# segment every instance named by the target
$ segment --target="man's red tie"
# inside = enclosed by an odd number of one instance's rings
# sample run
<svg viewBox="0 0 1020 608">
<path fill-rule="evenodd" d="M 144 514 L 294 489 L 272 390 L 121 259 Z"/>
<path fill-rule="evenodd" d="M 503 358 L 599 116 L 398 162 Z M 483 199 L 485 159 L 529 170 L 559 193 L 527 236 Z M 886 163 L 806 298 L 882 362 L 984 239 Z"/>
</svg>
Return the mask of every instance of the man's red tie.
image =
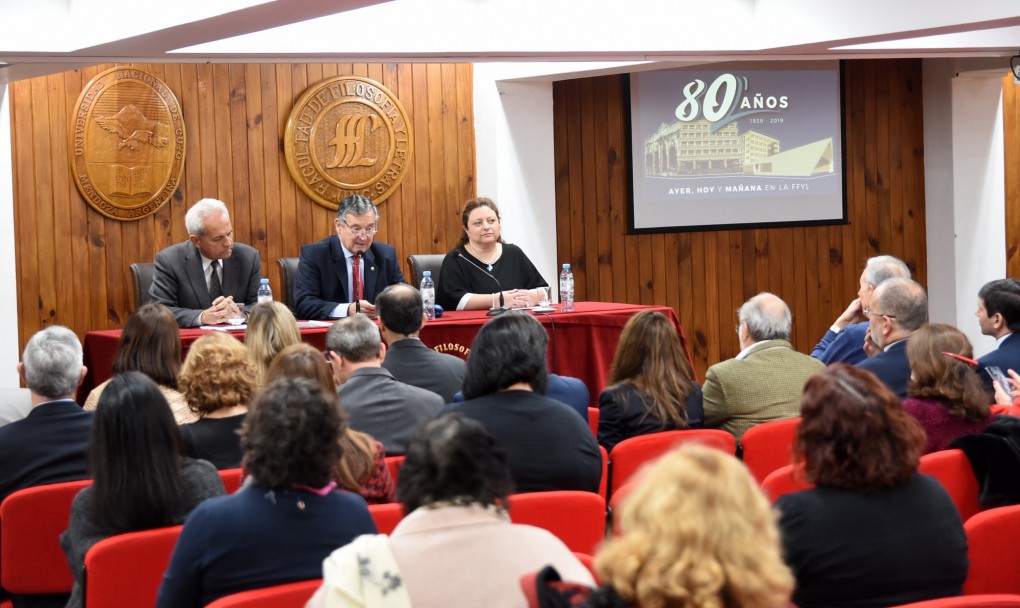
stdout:
<svg viewBox="0 0 1020 608">
<path fill-rule="evenodd" d="M 353 298 L 355 302 L 360 302 L 364 297 L 363 287 L 360 269 L 360 265 L 361 255 L 352 255 L 353 265 L 352 279 L 353 283 Z"/>
</svg>

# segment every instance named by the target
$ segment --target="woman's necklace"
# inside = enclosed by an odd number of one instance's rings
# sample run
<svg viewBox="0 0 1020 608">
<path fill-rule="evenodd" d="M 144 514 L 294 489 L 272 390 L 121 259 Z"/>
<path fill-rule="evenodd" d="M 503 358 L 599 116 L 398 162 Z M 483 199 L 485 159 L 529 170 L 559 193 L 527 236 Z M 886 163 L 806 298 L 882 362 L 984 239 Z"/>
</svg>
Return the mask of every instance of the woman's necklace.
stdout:
<svg viewBox="0 0 1020 608">
<path fill-rule="evenodd" d="M 493 268 L 493 264 L 500 256 L 500 249 L 499 243 L 496 243 L 496 247 L 490 257 L 489 261 L 484 260 L 477 248 L 469 244 L 468 246 L 471 250 L 472 254 L 480 261 L 484 264 L 486 264 L 487 271 L 492 272 Z"/>
</svg>

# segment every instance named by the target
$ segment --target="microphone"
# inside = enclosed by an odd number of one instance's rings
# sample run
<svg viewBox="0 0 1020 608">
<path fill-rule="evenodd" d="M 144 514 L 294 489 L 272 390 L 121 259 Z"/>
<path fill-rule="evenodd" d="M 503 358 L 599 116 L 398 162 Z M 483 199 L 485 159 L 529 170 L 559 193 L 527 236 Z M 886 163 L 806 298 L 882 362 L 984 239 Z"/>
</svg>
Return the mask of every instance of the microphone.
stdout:
<svg viewBox="0 0 1020 608">
<path fill-rule="evenodd" d="M 501 285 L 497 278 L 480 266 L 476 264 L 464 256 L 462 252 L 458 251 L 456 256 L 460 259 L 466 262 L 493 280 L 496 284 L 499 291 L 499 307 L 491 308 L 487 314 L 487 316 L 496 316 L 502 314 L 508 310 L 505 306 L 503 293 Z"/>
</svg>

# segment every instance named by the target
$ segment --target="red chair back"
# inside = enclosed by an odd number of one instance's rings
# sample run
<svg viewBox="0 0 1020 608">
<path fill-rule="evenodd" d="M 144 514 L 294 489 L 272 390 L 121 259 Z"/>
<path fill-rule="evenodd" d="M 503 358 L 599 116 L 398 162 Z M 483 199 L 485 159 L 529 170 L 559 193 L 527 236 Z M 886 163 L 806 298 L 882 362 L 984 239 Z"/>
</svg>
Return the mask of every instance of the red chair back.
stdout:
<svg viewBox="0 0 1020 608">
<path fill-rule="evenodd" d="M 17 491 L 6 498 L 0 507 L 0 586 L 12 594 L 47 594 L 70 593 L 74 580 L 63 551 L 59 543 L 59 537 L 68 527 L 71 505 L 76 494 L 83 488 L 91 484 L 91 480 L 81 480 L 33 487 Z"/>
<path fill-rule="evenodd" d="M 762 483 L 762 489 L 773 503 L 781 496 L 790 493 L 813 488 L 812 484 L 803 479 L 802 465 L 797 465 L 791 464 L 780 468 L 768 475 Z"/>
<path fill-rule="evenodd" d="M 1015 505 L 991 509 L 975 514 L 963 524 L 967 537 L 970 570 L 963 589 L 965 595 L 982 594 L 1020 594 L 1020 578 L 1016 571 L 1016 565 L 1020 560 L 1020 505 Z"/>
<path fill-rule="evenodd" d="M 219 599 L 207 605 L 206 608 L 303 608 L 322 583 L 322 579 L 311 580 L 285 584 L 237 593 Z"/>
<path fill-rule="evenodd" d="M 234 468 L 232 469 L 223 469 L 218 471 L 225 488 L 226 494 L 232 494 L 240 488 L 243 482 L 243 468 Z"/>
<path fill-rule="evenodd" d="M 399 474 L 405 458 L 404 454 L 395 456 L 389 456 L 385 457 L 385 462 L 388 470 L 393 481 L 395 487 L 399 479 Z"/>
<path fill-rule="evenodd" d="M 609 455 L 611 465 L 610 488 L 610 496 L 620 487 L 644 464 L 657 458 L 682 443 L 695 442 L 723 450 L 731 455 L 735 454 L 736 443 L 732 434 L 716 429 L 691 429 L 678 431 L 667 431 L 633 437 L 624 440 L 615 445 Z"/>
<path fill-rule="evenodd" d="M 740 444 L 742 449 L 742 459 L 759 484 L 772 472 L 782 467 L 792 463 L 792 448 L 800 422 L 800 417 L 789 419 L 772 421 L 759 424 L 752 427 L 743 434 Z"/>
<path fill-rule="evenodd" d="M 178 525 L 169 527 L 121 534 L 102 540 L 89 549 L 85 557 L 85 608 L 119 608 L 125 606 L 142 608 L 155 606 L 157 594 L 172 553 L 183 526 Z"/>
<path fill-rule="evenodd" d="M 604 499 L 595 493 L 579 491 L 546 491 L 539 492 L 516 494 L 509 497 L 509 511 L 511 519 L 514 523 L 530 525 L 545 529 L 557 536 L 571 551 L 592 554 L 605 537 L 606 521 L 606 507 Z"/>
<path fill-rule="evenodd" d="M 379 533 L 382 534 L 391 534 L 404 515 L 401 503 L 383 503 L 381 504 L 371 504 L 368 506 Z"/>
<path fill-rule="evenodd" d="M 980 595 L 966 595 L 957 597 L 941 598 L 901 605 L 893 608 L 1012 608 L 1020 608 L 1020 595 L 1006 594 L 984 594 Z"/>
<path fill-rule="evenodd" d="M 935 452 L 922 456 L 920 460 L 919 471 L 935 478 L 942 484 L 950 495 L 960 514 L 962 520 L 966 521 L 982 509 L 979 501 L 980 485 L 974 474 L 969 460 L 964 452 L 958 449 L 953 449 Z"/>
<path fill-rule="evenodd" d="M 593 407 L 588 407 L 588 423 L 591 430 L 596 439 L 598 438 L 598 425 L 600 417 L 600 409 Z"/>
</svg>

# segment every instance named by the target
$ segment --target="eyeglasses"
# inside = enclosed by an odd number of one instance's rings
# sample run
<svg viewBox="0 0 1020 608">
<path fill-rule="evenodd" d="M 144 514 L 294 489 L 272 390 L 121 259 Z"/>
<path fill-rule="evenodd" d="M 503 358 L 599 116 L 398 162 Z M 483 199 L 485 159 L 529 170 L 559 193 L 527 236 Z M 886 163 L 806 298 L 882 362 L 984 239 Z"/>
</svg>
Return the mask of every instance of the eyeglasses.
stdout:
<svg viewBox="0 0 1020 608">
<path fill-rule="evenodd" d="M 869 309 L 868 313 L 869 317 L 871 316 L 875 316 L 884 317 L 891 320 L 895 320 L 896 316 L 895 315 L 891 315 L 880 313 Z"/>
<path fill-rule="evenodd" d="M 346 222 L 341 221 L 341 224 L 347 228 L 351 233 L 357 237 L 365 237 L 374 235 L 377 231 L 377 226 L 373 225 L 363 229 L 362 228 L 354 227 L 349 226 Z"/>
</svg>

